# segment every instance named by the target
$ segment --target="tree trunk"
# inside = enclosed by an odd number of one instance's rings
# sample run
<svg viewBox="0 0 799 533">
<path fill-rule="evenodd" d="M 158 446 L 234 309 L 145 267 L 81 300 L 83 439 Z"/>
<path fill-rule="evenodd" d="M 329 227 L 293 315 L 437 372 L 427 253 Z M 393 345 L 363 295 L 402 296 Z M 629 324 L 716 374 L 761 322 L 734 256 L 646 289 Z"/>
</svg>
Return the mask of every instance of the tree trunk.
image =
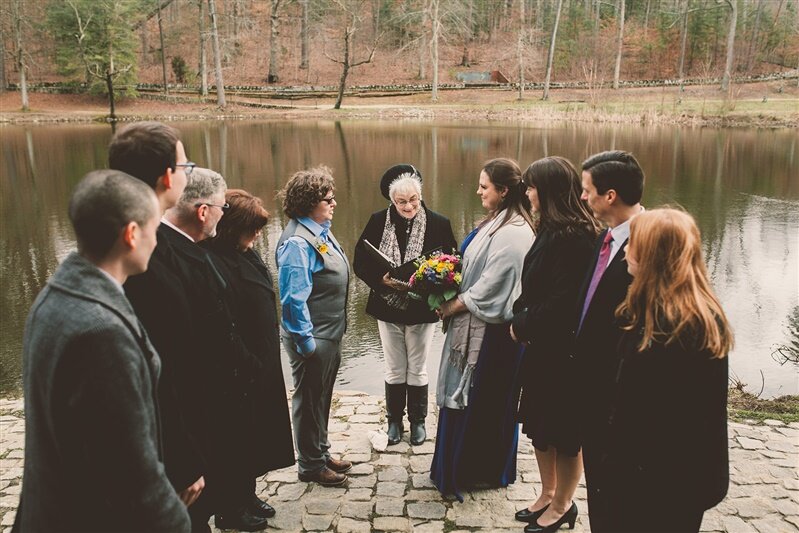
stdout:
<svg viewBox="0 0 799 533">
<path fill-rule="evenodd" d="M 162 69 L 163 85 L 163 91 L 165 95 L 169 95 L 166 60 L 166 56 L 164 42 L 164 37 L 162 21 L 162 11 L 159 3 L 157 19 L 159 35 Z"/>
<path fill-rule="evenodd" d="M 468 4 L 467 13 L 467 18 L 464 24 L 465 28 L 463 50 L 460 66 L 468 67 L 471 66 L 470 55 L 470 47 L 474 38 L 473 23 L 473 9 L 474 7 L 473 0 L 465 0 Z"/>
<path fill-rule="evenodd" d="M 555 50 L 557 34 L 562 7 L 563 0 L 558 0 L 553 28 L 551 36 L 547 62 L 544 89 L 542 100 L 548 100 L 549 96 L 549 91 Z"/>
<path fill-rule="evenodd" d="M 25 112 L 29 111 L 29 103 L 27 86 L 26 69 L 24 46 L 24 41 L 22 33 L 22 23 L 24 16 L 24 0 L 15 0 L 12 5 L 13 11 L 13 20 L 15 36 L 16 51 L 15 56 L 16 64 L 19 74 L 19 80 L 21 99 L 21 110 Z"/>
<path fill-rule="evenodd" d="M 344 40 L 344 46 L 342 68 L 337 97 L 336 101 L 334 105 L 334 109 L 340 109 L 342 102 L 348 74 L 350 66 L 350 45 L 351 31 L 350 26 L 345 27 Z"/>
<path fill-rule="evenodd" d="M 217 101 L 219 108 L 226 108 L 226 103 L 220 50 L 216 10 L 214 0 L 208 0 L 209 12 L 211 20 L 212 45 L 214 55 Z"/>
<path fill-rule="evenodd" d="M 204 10 L 204 0 L 200 0 L 198 4 L 199 6 L 199 67 L 201 86 L 201 94 L 204 98 L 208 96 L 208 74 L 207 65 L 206 42 L 205 17 Z"/>
<path fill-rule="evenodd" d="M 309 21 L 309 0 L 301 0 L 302 13 L 301 18 L 301 31 L 300 35 L 301 45 L 301 54 L 300 69 L 308 69 L 309 65 L 309 27 L 308 29 Z"/>
<path fill-rule="evenodd" d="M 645 39 L 646 39 L 648 31 L 649 18 L 650 14 L 650 7 L 651 0 L 646 0 L 645 10 L 644 25 L 644 30 L 643 34 Z"/>
<path fill-rule="evenodd" d="M 536 33 L 540 34 L 543 33 L 543 27 L 544 21 L 542 0 L 536 0 L 536 23 L 535 25 Z"/>
<path fill-rule="evenodd" d="M 426 66 L 430 51 L 428 47 L 426 28 L 426 23 L 428 18 L 428 13 L 426 7 L 427 0 L 423 0 L 421 15 L 422 19 L 419 26 L 421 28 L 419 38 L 419 54 L 418 79 L 423 80 L 426 78 Z"/>
<path fill-rule="evenodd" d="M 626 0 L 618 0 L 617 8 L 618 28 L 616 57 L 614 70 L 613 89 L 618 89 L 619 85 L 620 71 L 622 55 L 624 30 L 625 8 Z"/>
<path fill-rule="evenodd" d="M 271 4 L 270 23 L 270 30 L 269 41 L 270 45 L 268 74 L 266 79 L 267 83 L 277 83 L 279 79 L 277 72 L 278 68 L 278 40 L 279 10 L 281 0 L 272 0 Z"/>
<path fill-rule="evenodd" d="M 734 49 L 736 29 L 737 19 L 737 0 L 726 0 L 731 9 L 729 30 L 728 31 L 725 69 L 721 85 L 721 89 L 725 91 L 729 89 L 733 67 L 734 55 Z"/>
<path fill-rule="evenodd" d="M 380 18 L 381 0 L 372 0 L 372 22 L 373 38 L 375 38 L 379 35 L 380 31 Z"/>
<path fill-rule="evenodd" d="M 680 83 L 680 87 L 682 88 L 684 77 L 685 56 L 688 30 L 688 11 L 690 0 L 681 0 L 683 5 L 681 14 L 682 18 L 681 23 L 681 39 L 679 60 L 678 69 L 678 78 Z"/>
<path fill-rule="evenodd" d="M 518 93 L 518 100 L 523 100 L 524 94 L 524 36 L 526 28 L 525 21 L 525 0 L 520 0 L 520 11 L 518 24 L 517 51 L 519 80 Z"/>
<path fill-rule="evenodd" d="M 6 71 L 5 54 L 6 54 L 5 35 L 5 31 L 2 29 L 0 29 L 0 94 L 5 93 L 7 88 L 8 83 Z"/>
<path fill-rule="evenodd" d="M 439 0 L 431 0 L 431 10 L 432 32 L 431 40 L 432 50 L 432 91 L 431 98 L 433 102 L 438 100 L 439 66 L 439 54 L 438 45 L 440 30 L 439 7 Z"/>
<path fill-rule="evenodd" d="M 112 122 L 116 122 L 115 107 L 115 98 L 114 91 L 113 74 L 110 68 L 106 72 L 105 80 L 109 97 L 109 109 L 110 111 L 109 118 Z"/>
<path fill-rule="evenodd" d="M 753 56 L 757 54 L 757 48 L 758 34 L 763 6 L 763 0 L 758 0 L 754 25 L 752 29 L 752 34 L 749 45 L 746 62 L 746 70 L 748 74 L 752 64 Z"/>
</svg>

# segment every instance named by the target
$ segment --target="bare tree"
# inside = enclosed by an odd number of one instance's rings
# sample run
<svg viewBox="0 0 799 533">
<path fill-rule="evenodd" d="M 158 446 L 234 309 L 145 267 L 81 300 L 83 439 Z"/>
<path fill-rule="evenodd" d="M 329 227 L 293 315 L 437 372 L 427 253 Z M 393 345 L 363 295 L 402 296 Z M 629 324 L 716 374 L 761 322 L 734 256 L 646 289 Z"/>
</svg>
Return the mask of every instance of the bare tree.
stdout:
<svg viewBox="0 0 799 533">
<path fill-rule="evenodd" d="M 208 96 L 208 74 L 207 63 L 206 42 L 206 38 L 204 5 L 205 0 L 199 0 L 198 3 L 199 15 L 198 19 L 199 27 L 199 71 L 201 86 L 201 94 L 204 98 Z"/>
<path fill-rule="evenodd" d="M 463 47 L 463 51 L 460 66 L 468 67 L 471 66 L 470 48 L 474 39 L 474 0 L 466 0 L 466 15 Z M 521 1 L 522 16 L 524 12 L 524 0 Z M 524 26 L 524 22 L 522 21 L 522 26 Z"/>
<path fill-rule="evenodd" d="M 6 71 L 6 56 L 5 29 L 4 25 L 0 25 L 0 95 L 6 92 L 8 83 Z"/>
<path fill-rule="evenodd" d="M 26 112 L 29 111 L 29 103 L 27 81 L 26 75 L 27 65 L 25 59 L 25 48 L 22 28 L 24 16 L 24 0 L 13 0 L 11 5 L 12 13 L 12 22 L 14 30 L 15 54 L 15 63 L 19 73 L 19 82 L 21 98 L 21 109 Z"/>
<path fill-rule="evenodd" d="M 616 56 L 614 70 L 613 89 L 618 89 L 619 87 L 620 72 L 622 55 L 625 17 L 625 0 L 617 0 L 617 21 L 618 27 Z"/>
<path fill-rule="evenodd" d="M 269 44 L 270 48 L 269 57 L 269 64 L 268 73 L 266 79 L 267 83 L 276 83 L 279 79 L 277 72 L 278 68 L 278 51 L 279 21 L 279 10 L 282 0 L 271 0 L 269 35 Z"/>
<path fill-rule="evenodd" d="M 363 0 L 333 0 L 334 4 L 340 12 L 343 18 L 344 26 L 341 59 L 331 57 L 325 50 L 324 55 L 330 60 L 342 65 L 342 70 L 339 83 L 337 98 L 333 109 L 340 109 L 349 72 L 352 68 L 369 63 L 373 60 L 380 35 L 376 36 L 365 59 L 354 60 L 354 36 L 359 29 L 362 21 L 363 5 Z"/>
<path fill-rule="evenodd" d="M 301 30 L 300 34 L 301 46 L 301 54 L 300 69 L 308 69 L 309 65 L 309 49 L 310 45 L 309 38 L 309 0 L 301 0 Z"/>
<path fill-rule="evenodd" d="M 553 28 L 550 41 L 544 87 L 544 90 L 542 98 L 544 100 L 548 100 L 551 77 L 555 51 L 557 34 L 562 8 L 563 0 L 558 0 Z"/>
<path fill-rule="evenodd" d="M 434 102 L 438 100 L 439 68 L 439 40 L 441 32 L 441 24 L 439 4 L 440 0 L 430 0 L 429 9 L 429 17 L 432 25 L 431 40 L 432 62 L 432 87 L 431 98 Z"/>
<path fill-rule="evenodd" d="M 737 16 L 737 1 L 725 0 L 731 11 L 730 18 L 730 23 L 727 38 L 727 44 L 725 68 L 721 84 L 721 89 L 725 91 L 729 88 L 734 58 L 734 48 L 736 32 Z"/>
<path fill-rule="evenodd" d="M 176 0 L 158 0 L 158 5 L 145 14 L 145 16 L 139 19 L 131 25 L 131 30 L 135 31 L 139 29 L 144 25 L 152 18 L 159 14 L 162 9 L 164 9 Z"/>
<path fill-rule="evenodd" d="M 215 4 L 215 0 L 208 0 L 209 12 L 211 20 L 211 28 L 212 44 L 214 56 L 217 102 L 219 107 L 224 109 L 226 106 L 226 102 L 222 69 L 222 65 L 219 41 L 217 18 Z"/>
<path fill-rule="evenodd" d="M 518 100 L 523 100 L 524 92 L 524 42 L 526 30 L 525 13 L 525 0 L 521 0 L 519 3 L 519 8 L 520 12 L 518 22 L 517 51 L 519 80 L 518 93 Z"/>
<path fill-rule="evenodd" d="M 763 7 L 763 0 L 757 0 L 756 14 L 753 28 L 748 50 L 746 62 L 746 68 L 747 72 L 750 70 L 753 59 L 757 52 L 756 47 L 758 40 L 758 35 Z"/>
<path fill-rule="evenodd" d="M 166 61 L 166 52 L 164 42 L 164 36 L 162 20 L 162 9 L 159 1 L 158 8 L 157 21 L 158 25 L 160 45 L 161 59 L 163 82 L 163 88 L 164 94 L 169 94 Z"/>
<path fill-rule="evenodd" d="M 688 9 L 690 0 L 680 0 L 682 4 L 681 17 L 680 50 L 678 68 L 678 78 L 680 83 L 680 87 L 682 88 L 684 77 L 685 56 L 688 31 L 688 15 L 689 17 Z"/>
</svg>

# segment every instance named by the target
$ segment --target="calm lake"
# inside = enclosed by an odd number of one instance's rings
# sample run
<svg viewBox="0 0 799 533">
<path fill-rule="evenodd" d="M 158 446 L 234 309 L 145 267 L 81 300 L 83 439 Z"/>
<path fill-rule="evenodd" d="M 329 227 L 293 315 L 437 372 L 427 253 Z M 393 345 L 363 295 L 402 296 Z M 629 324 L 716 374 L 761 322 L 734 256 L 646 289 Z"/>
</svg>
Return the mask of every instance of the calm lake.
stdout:
<svg viewBox="0 0 799 533">
<path fill-rule="evenodd" d="M 794 364 L 780 365 L 771 355 L 781 346 L 798 342 L 799 320 L 799 137 L 795 130 L 750 130 L 573 124 L 446 123 L 379 121 L 210 122 L 178 122 L 189 159 L 223 173 L 230 187 L 244 188 L 261 197 L 272 215 L 260 249 L 274 270 L 274 246 L 285 222 L 273 197 L 294 170 L 323 163 L 335 170 L 337 205 L 333 230 L 352 260 L 354 245 L 371 213 L 387 206 L 377 186 L 384 169 L 396 163 L 412 163 L 424 173 L 424 199 L 431 208 L 449 217 L 460 240 L 483 214 L 475 192 L 481 164 L 493 156 L 518 158 L 523 167 L 544 155 L 563 155 L 578 164 L 592 153 L 608 149 L 630 150 L 638 157 L 647 175 L 644 203 L 649 208 L 667 203 L 681 205 L 697 217 L 704 239 L 704 250 L 713 284 L 735 329 L 736 345 L 731 355 L 731 372 L 753 392 L 768 397 L 799 392 L 799 372 Z M 0 394 L 20 393 L 22 336 L 25 318 L 37 293 L 75 243 L 66 210 L 71 189 L 86 172 L 106 166 L 111 127 L 104 125 L 0 126 L 2 138 L 0 234 L 0 336 Z M 354 276 L 350 285 L 349 318 L 338 387 L 382 393 L 382 356 L 375 320 L 363 313 L 369 289 Z M 442 336 L 438 331 L 429 361 L 431 381 L 437 373 Z"/>
</svg>

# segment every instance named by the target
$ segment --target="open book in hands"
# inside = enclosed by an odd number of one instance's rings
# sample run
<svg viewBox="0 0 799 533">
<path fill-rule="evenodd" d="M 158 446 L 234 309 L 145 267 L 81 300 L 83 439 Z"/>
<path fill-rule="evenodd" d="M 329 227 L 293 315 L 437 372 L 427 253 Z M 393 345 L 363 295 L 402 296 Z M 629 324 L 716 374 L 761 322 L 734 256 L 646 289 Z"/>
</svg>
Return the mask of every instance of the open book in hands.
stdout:
<svg viewBox="0 0 799 533">
<path fill-rule="evenodd" d="M 417 268 L 415 263 L 420 257 L 424 257 L 437 251 L 441 251 L 441 247 L 422 254 L 418 257 L 404 263 L 398 266 L 385 254 L 367 240 L 363 238 L 364 248 L 372 260 L 379 266 L 381 271 L 388 272 L 390 278 L 401 283 L 407 284 L 411 277 L 416 271 Z"/>
</svg>

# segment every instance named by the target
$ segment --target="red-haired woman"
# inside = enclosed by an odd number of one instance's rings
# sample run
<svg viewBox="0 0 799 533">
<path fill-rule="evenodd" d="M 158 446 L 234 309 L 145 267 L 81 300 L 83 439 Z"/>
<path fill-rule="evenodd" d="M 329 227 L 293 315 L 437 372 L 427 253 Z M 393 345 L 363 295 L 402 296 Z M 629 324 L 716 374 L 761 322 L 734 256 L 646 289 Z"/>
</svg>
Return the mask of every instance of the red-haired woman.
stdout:
<svg viewBox="0 0 799 533">
<path fill-rule="evenodd" d="M 617 311 L 617 316 L 626 331 L 620 344 L 616 389 L 608 427 L 609 443 L 604 475 L 609 532 L 699 532 L 704 511 L 719 503 L 726 494 L 729 479 L 727 429 L 728 351 L 732 348 L 733 339 L 725 314 L 710 286 L 702 256 L 700 234 L 692 216 L 674 209 L 654 209 L 633 218 L 626 257 L 633 280 L 626 298 Z"/>
<path fill-rule="evenodd" d="M 238 508 L 225 510 L 216 516 L 216 524 L 218 528 L 232 527 L 243 530 L 253 524 L 260 530 L 267 526 L 263 519 L 274 516 L 275 510 L 255 495 L 255 480 L 266 472 L 293 465 L 295 461 L 285 386 L 281 367 L 276 298 L 272 276 L 260 256 L 253 247 L 269 217 L 260 199 L 243 190 L 228 189 L 225 198 L 229 208 L 218 224 L 216 237 L 204 242 L 220 265 L 226 280 L 230 283 L 233 295 L 231 310 L 235 316 L 237 330 L 246 347 L 261 363 L 260 373 L 252 377 L 251 385 L 246 395 L 249 401 L 241 407 L 243 424 L 241 436 L 234 436 L 240 445 L 239 471 L 225 473 L 231 477 L 231 485 L 237 487 L 235 496 L 228 494 L 227 499 L 238 502 Z"/>
</svg>

